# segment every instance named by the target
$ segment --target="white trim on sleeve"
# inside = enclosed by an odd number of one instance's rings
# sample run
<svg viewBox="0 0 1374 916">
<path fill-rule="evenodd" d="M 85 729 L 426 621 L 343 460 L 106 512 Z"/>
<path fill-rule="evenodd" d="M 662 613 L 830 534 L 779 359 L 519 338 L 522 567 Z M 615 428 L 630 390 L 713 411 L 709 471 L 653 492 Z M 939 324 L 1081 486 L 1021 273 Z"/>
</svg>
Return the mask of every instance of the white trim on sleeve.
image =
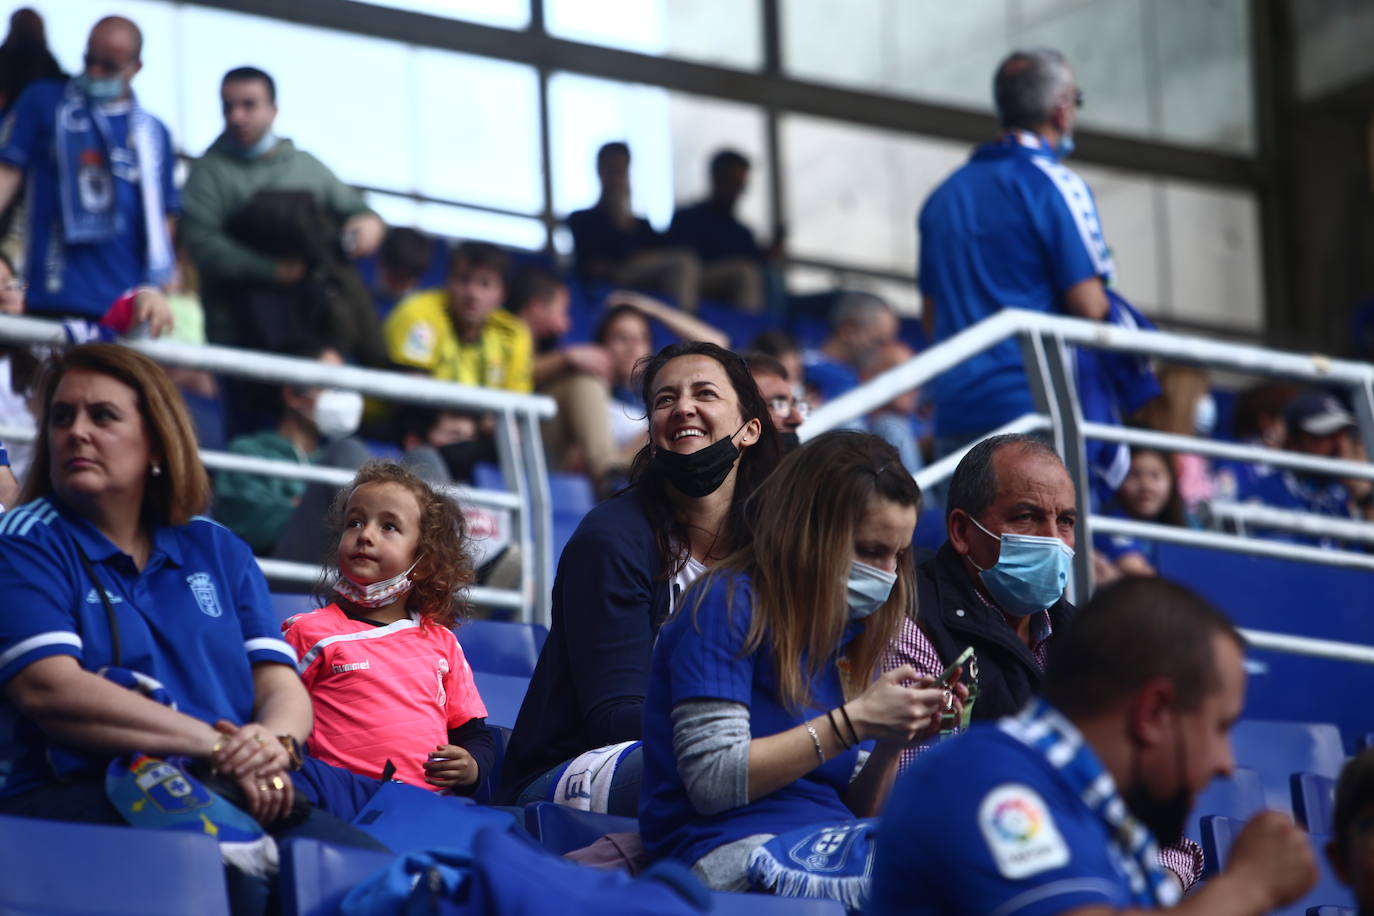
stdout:
<svg viewBox="0 0 1374 916">
<path fill-rule="evenodd" d="M 267 637 L 260 637 L 246 640 L 244 644 L 246 653 L 251 654 L 258 651 L 269 651 L 284 655 L 293 666 L 296 661 L 296 654 L 294 648 L 287 642 L 279 638 Z"/>
<path fill-rule="evenodd" d="M 80 650 L 83 646 L 81 638 L 75 633 L 68 631 L 50 631 L 29 637 L 14 645 L 0 656 L 0 670 L 15 660 L 32 651 L 51 645 L 70 645 Z"/>
<path fill-rule="evenodd" d="M 1109 902 L 1117 891 L 1116 886 L 1104 879 L 1084 877 L 1067 879 L 1032 888 L 1007 901 L 991 912 L 988 916 L 1011 916 L 1031 905 L 1054 897 L 1072 894 L 1100 894 L 1105 902 Z"/>
</svg>

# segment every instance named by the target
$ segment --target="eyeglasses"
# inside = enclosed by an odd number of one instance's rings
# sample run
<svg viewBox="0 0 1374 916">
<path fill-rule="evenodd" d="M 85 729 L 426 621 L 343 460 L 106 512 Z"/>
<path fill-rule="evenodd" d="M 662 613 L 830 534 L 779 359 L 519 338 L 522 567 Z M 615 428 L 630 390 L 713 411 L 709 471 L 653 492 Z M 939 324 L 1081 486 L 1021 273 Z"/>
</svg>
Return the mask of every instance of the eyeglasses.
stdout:
<svg viewBox="0 0 1374 916">
<path fill-rule="evenodd" d="M 0 291 L 5 292 L 23 292 L 26 288 L 26 284 L 21 281 L 16 279 L 11 280 L 0 283 Z"/>
<path fill-rule="evenodd" d="M 803 420 L 807 418 L 811 408 L 809 403 L 804 400 L 799 400 L 790 396 L 778 396 L 768 400 L 767 404 L 770 412 L 783 416 L 789 415 L 794 409 Z"/>
<path fill-rule="evenodd" d="M 1084 105 L 1084 92 L 1076 87 L 1074 97 L 1074 103 L 1075 107 L 1081 109 Z"/>
</svg>

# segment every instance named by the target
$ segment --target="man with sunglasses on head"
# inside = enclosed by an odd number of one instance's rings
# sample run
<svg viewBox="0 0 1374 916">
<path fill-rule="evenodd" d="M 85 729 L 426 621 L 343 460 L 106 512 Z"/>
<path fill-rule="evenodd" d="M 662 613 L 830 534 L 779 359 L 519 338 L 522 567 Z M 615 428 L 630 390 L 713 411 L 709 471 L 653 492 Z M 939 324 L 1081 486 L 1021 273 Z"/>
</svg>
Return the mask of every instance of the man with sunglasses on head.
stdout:
<svg viewBox="0 0 1374 916">
<path fill-rule="evenodd" d="M 162 293 L 174 270 L 171 223 L 182 207 L 173 179 L 174 154 L 167 127 L 141 107 L 129 85 L 141 68 L 142 35 L 137 25 L 124 17 L 110 16 L 97 21 L 89 36 L 82 73 L 68 81 L 40 80 L 30 85 L 13 104 L 0 128 L 0 211 L 13 200 L 26 174 L 29 180 L 25 277 L 28 283 L 27 310 L 37 317 L 71 317 L 97 321 L 126 293 L 133 293 L 134 325 L 143 325 L 155 336 L 170 325 L 170 311 Z"/>
<path fill-rule="evenodd" d="M 992 86 L 1002 137 L 975 150 L 969 161 L 945 180 L 929 197 L 920 211 L 918 281 L 923 297 L 922 319 L 928 338 L 936 345 L 1008 307 L 1101 320 L 1110 313 L 1104 286 L 1115 271 L 1092 195 L 1085 182 L 1062 163 L 1074 148 L 1073 135 L 1083 96 L 1063 54 L 1045 47 L 1014 51 L 999 66 Z M 954 367 L 933 380 L 936 450 L 939 456 L 1033 410 L 1018 342 L 1013 338 Z"/>
</svg>

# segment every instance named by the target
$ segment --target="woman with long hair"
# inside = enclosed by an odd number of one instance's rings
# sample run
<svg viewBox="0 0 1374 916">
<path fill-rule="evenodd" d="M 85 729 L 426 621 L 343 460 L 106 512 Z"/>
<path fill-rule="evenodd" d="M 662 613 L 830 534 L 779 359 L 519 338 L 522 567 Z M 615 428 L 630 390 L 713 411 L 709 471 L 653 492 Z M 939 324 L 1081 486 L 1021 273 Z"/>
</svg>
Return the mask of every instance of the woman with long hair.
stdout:
<svg viewBox="0 0 1374 916">
<path fill-rule="evenodd" d="M 552 627 L 525 697 L 502 769 L 502 796 L 516 804 L 549 799 L 599 811 L 633 815 L 637 807 L 641 717 L 654 638 L 684 589 L 710 565 L 744 544 L 749 534 L 745 514 L 747 501 L 778 461 L 778 442 L 767 409 L 742 358 L 711 343 L 692 342 L 668 346 L 647 361 L 640 372 L 642 401 L 649 420 L 649 438 L 632 465 L 630 487 L 590 511 L 562 551 L 553 588 Z"/>
<path fill-rule="evenodd" d="M 655 647 L 644 714 L 644 787 L 640 812 L 641 833 L 651 856 L 678 858 L 716 889 L 758 887 L 789 893 L 761 852 L 772 837 L 800 829 L 836 825 L 878 813 L 904 747 L 938 730 L 941 710 L 954 710 L 958 696 L 905 666 L 876 678 L 880 656 L 914 597 L 914 569 L 909 550 L 920 502 L 919 489 L 891 446 L 871 434 L 831 431 L 791 454 L 754 496 L 757 505 L 750 536 L 699 580 L 661 631 Z M 861 769 L 859 744 L 876 742 Z"/>
</svg>

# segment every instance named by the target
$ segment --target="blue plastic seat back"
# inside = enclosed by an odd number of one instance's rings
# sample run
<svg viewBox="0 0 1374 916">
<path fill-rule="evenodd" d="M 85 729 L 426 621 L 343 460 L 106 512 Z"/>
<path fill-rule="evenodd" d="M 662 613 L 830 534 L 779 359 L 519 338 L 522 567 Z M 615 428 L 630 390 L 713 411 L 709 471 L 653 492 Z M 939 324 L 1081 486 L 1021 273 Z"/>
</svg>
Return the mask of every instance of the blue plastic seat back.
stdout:
<svg viewBox="0 0 1374 916">
<path fill-rule="evenodd" d="M 543 625 L 489 620 L 468 620 L 455 631 L 467 662 L 475 671 L 527 678 L 532 675 L 548 633 Z"/>
<path fill-rule="evenodd" d="M 492 738 L 494 754 L 492 765 L 487 772 L 481 774 L 481 783 L 478 789 L 470 798 L 478 805 L 492 805 L 494 791 L 499 786 L 504 758 L 512 733 L 511 728 L 488 724 L 487 728 Z"/>
<path fill-rule="evenodd" d="M 321 606 L 314 596 L 308 594 L 294 593 L 274 593 L 271 596 L 273 614 L 279 622 L 285 620 L 294 615 L 315 610 Z"/>
<path fill-rule="evenodd" d="M 587 846 L 606 833 L 639 832 L 637 819 L 579 810 L 549 802 L 537 802 L 526 807 L 525 816 L 526 829 L 537 838 L 544 849 L 559 855 Z"/>
<path fill-rule="evenodd" d="M 1358 910 L 1354 908 L 1335 906 L 1318 906 L 1314 907 L 1309 907 L 1306 912 L 1306 916 L 1358 916 Z"/>
<path fill-rule="evenodd" d="M 298 838 L 281 846 L 280 894 L 283 916 L 330 916 L 337 913 L 339 904 L 350 889 L 376 872 L 390 865 L 396 855 L 325 843 L 315 839 Z"/>
<path fill-rule="evenodd" d="M 1293 807 L 1295 820 L 1311 833 L 1331 834 L 1336 780 L 1330 777 L 1312 773 L 1294 773 L 1290 778 Z"/>
<path fill-rule="evenodd" d="M 469 798 L 439 794 L 430 790 L 397 782 L 389 782 L 384 784 L 353 819 L 352 823 L 398 854 L 426 848 L 448 847 L 468 849 L 473 834 L 483 826 L 493 823 L 489 817 L 496 816 L 498 824 L 506 824 L 511 819 L 503 813 L 475 806 Z"/>
<path fill-rule="evenodd" d="M 718 892 L 712 892 L 712 916 L 842 916 L 846 911 L 838 901 L 757 894 Z"/>
<path fill-rule="evenodd" d="M 1318 866 L 1318 879 L 1314 887 L 1303 897 L 1288 907 L 1273 911 L 1273 916 L 1304 916 L 1310 908 L 1322 906 L 1354 907 L 1352 892 L 1334 874 L 1325 854 L 1325 847 L 1330 838 L 1327 834 L 1307 834 L 1311 850 Z M 1232 845 L 1244 826 L 1242 822 L 1219 816 L 1203 818 L 1202 843 L 1204 854 L 1210 862 L 1215 862 L 1219 870 L 1225 870 Z"/>
<path fill-rule="evenodd" d="M 486 718 L 488 724 L 513 728 L 515 724 L 530 681 L 528 677 L 498 674 L 474 669 L 474 680 L 488 713 Z"/>
<path fill-rule="evenodd" d="M 1291 792 L 1289 778 L 1293 773 L 1306 772 L 1336 778 L 1346 758 L 1339 729 L 1335 725 L 1323 723 L 1243 719 L 1232 729 L 1231 740 L 1237 765 L 1257 770 L 1264 784 L 1267 807 L 1291 814 Z"/>
<path fill-rule="evenodd" d="M 554 472 L 548 474 L 552 509 L 555 514 L 564 514 L 580 518 L 596 504 L 594 489 L 587 477 L 581 474 Z"/>
<path fill-rule="evenodd" d="M 173 916 L 190 913 L 228 916 L 229 910 L 223 867 L 217 842 L 209 836 L 189 832 L 96 825 L 0 816 L 0 912 L 7 914 L 115 914 L 119 916 Z"/>
<path fill-rule="evenodd" d="M 1266 807 L 1263 784 L 1257 771 L 1243 767 L 1237 767 L 1229 778 L 1215 780 L 1196 798 L 1185 835 L 1196 842 L 1201 842 L 1200 818 L 1211 815 L 1220 815 L 1244 822 Z"/>
</svg>

